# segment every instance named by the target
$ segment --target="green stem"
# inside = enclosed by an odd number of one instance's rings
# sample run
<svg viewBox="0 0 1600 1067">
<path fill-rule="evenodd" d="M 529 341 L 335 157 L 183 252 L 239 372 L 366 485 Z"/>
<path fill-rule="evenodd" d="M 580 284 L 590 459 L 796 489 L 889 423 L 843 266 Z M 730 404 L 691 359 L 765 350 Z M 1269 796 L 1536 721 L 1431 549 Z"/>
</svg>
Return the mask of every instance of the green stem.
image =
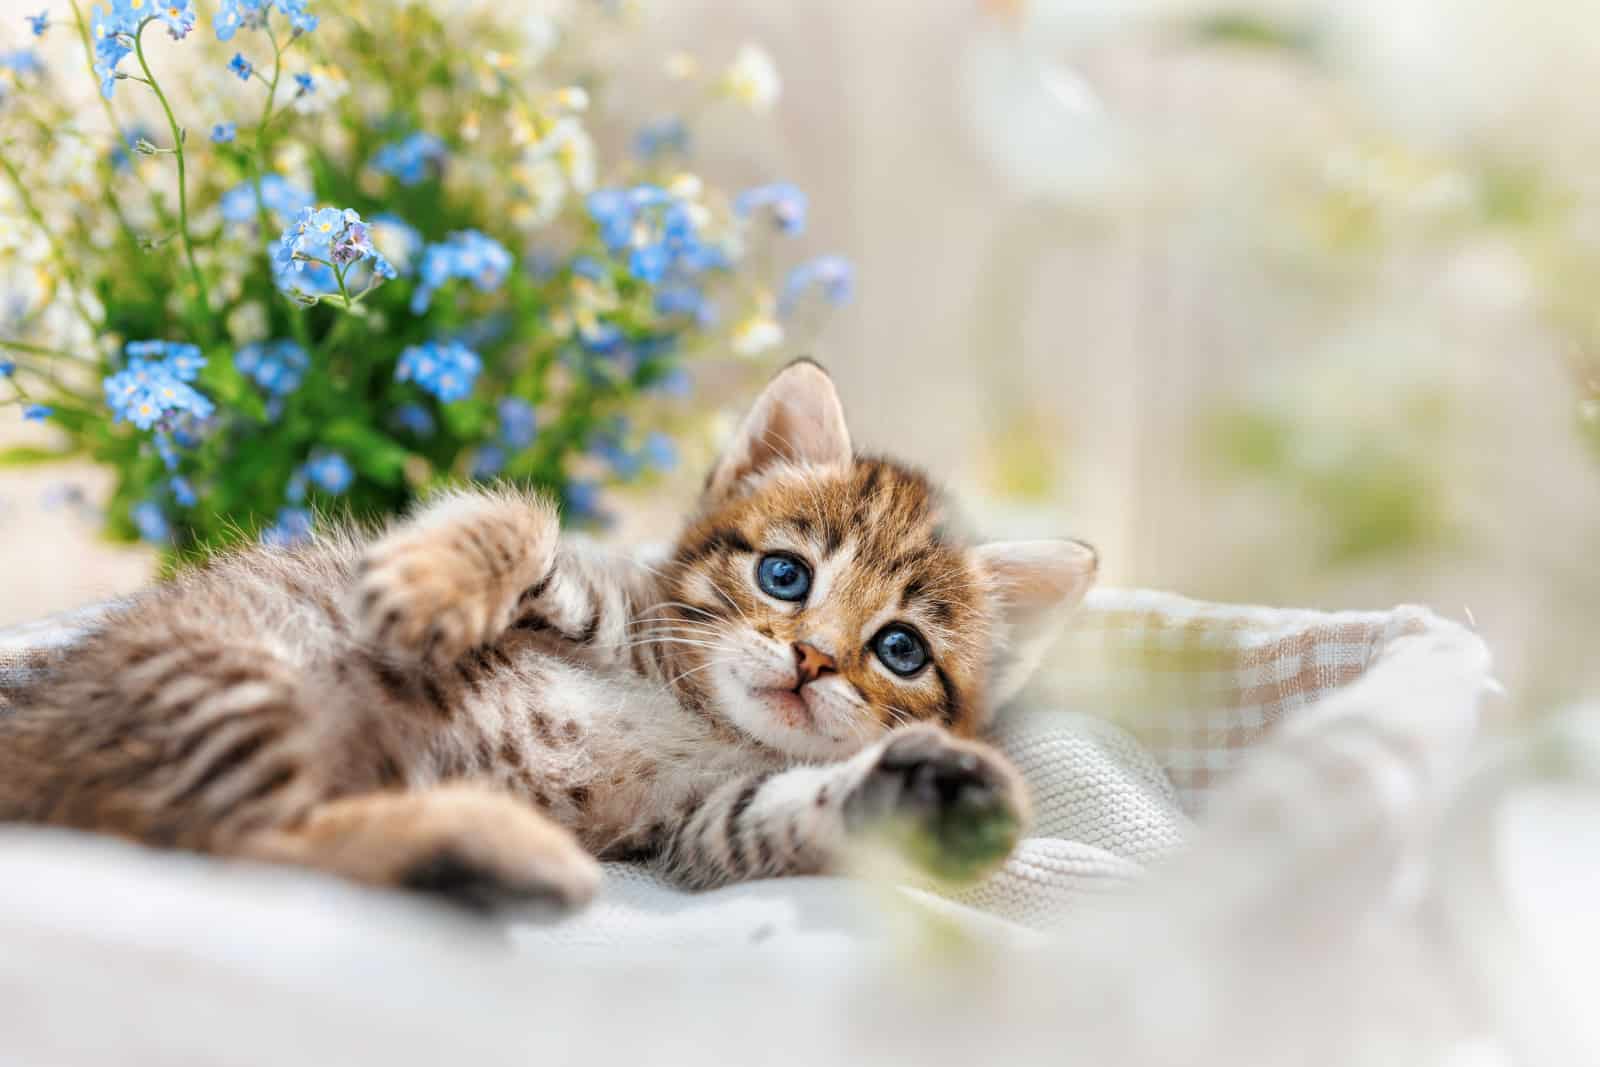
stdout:
<svg viewBox="0 0 1600 1067">
<path fill-rule="evenodd" d="M 333 270 L 340 293 L 345 302 L 345 308 L 338 319 L 323 340 L 321 348 L 324 360 L 335 352 L 338 340 L 342 337 L 349 321 L 355 318 L 345 280 L 345 267 L 329 264 Z"/>
<path fill-rule="evenodd" d="M 142 46 L 142 34 L 153 19 L 146 19 L 134 33 L 135 54 L 148 82 L 162 106 L 174 144 L 173 151 L 176 157 L 179 195 L 179 232 L 205 321 L 209 324 L 210 318 L 209 295 L 201 272 L 198 267 L 188 226 L 186 183 L 186 169 L 183 136 L 169 103 L 148 64 Z"/>
<path fill-rule="evenodd" d="M 265 202 L 262 187 L 264 157 L 268 149 L 267 130 L 271 120 L 276 93 L 281 75 L 283 50 L 269 22 L 265 28 L 274 52 L 273 71 L 270 81 L 258 72 L 255 74 L 267 84 L 268 96 L 256 129 L 254 149 L 249 156 L 258 227 L 266 269 L 269 288 L 277 288 L 273 277 L 271 247 L 271 218 Z M 295 307 L 289 313 L 291 330 L 297 343 L 309 353 L 312 346 L 304 311 Z"/>
<path fill-rule="evenodd" d="M 80 41 L 84 49 L 86 69 L 93 81 L 98 82 L 94 69 L 94 51 L 88 25 L 77 0 L 70 0 Z M 122 127 L 117 118 L 111 100 L 97 90 L 95 94 L 105 113 L 113 137 L 119 145 L 123 143 Z M 163 227 L 169 223 L 167 213 L 143 174 L 138 170 L 137 166 L 130 165 L 130 170 L 150 198 Z M 107 192 L 108 197 L 112 195 L 108 187 Z"/>
<path fill-rule="evenodd" d="M 90 414 L 94 398 L 64 386 L 47 371 L 24 364 L 18 364 L 14 375 L 4 380 L 14 389 L 17 397 L 26 402 L 43 402 L 59 409 L 70 409 Z M 22 378 L 24 374 L 30 375 L 48 390 L 48 395 L 35 397 L 23 387 Z"/>
<path fill-rule="evenodd" d="M 77 312 L 92 333 L 97 335 L 101 328 L 85 306 L 80 295 L 76 274 L 64 253 L 55 235 L 36 206 L 28 189 L 10 159 L 0 152 L 0 165 L 14 186 L 26 213 L 45 237 L 57 266 L 69 288 L 69 296 Z"/>
<path fill-rule="evenodd" d="M 268 97 L 257 127 L 256 150 L 258 156 L 265 151 L 266 145 L 265 139 L 266 131 L 271 119 L 275 100 L 276 91 L 281 75 L 283 51 L 269 22 L 265 28 L 274 51 L 273 73 L 268 86 Z"/>
<path fill-rule="evenodd" d="M 96 94 L 106 114 L 113 136 L 121 140 L 122 131 L 109 98 L 98 90 L 98 78 L 94 69 L 94 49 L 90 36 L 88 24 L 83 15 L 78 0 L 70 0 L 79 37 L 85 53 L 86 68 L 96 86 Z"/>
<path fill-rule="evenodd" d="M 363 288 L 361 292 L 357 293 L 351 301 L 352 305 L 358 305 L 372 292 L 382 284 L 385 279 L 378 275 L 376 271 L 372 271 L 372 276 L 367 285 Z"/>
<path fill-rule="evenodd" d="M 16 406 L 27 404 L 39 403 L 51 409 L 54 415 L 69 414 L 88 420 L 104 420 L 104 414 L 76 404 L 65 402 L 54 396 L 36 398 L 23 394 L 19 389 L 19 396 L 11 400 L 0 402 L 0 406 Z"/>
<path fill-rule="evenodd" d="M 99 365 L 98 359 L 83 356 L 65 350 L 41 346 L 23 342 L 0 338 L 0 349 L 4 349 L 55 358 L 62 358 L 95 366 Z"/>
</svg>

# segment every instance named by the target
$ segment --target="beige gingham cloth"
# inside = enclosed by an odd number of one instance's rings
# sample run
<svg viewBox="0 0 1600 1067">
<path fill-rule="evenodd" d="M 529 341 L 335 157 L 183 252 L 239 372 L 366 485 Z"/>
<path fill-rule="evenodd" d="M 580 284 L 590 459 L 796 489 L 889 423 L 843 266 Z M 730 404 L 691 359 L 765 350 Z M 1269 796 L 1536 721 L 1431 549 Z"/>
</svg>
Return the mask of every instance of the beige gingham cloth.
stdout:
<svg viewBox="0 0 1600 1067">
<path fill-rule="evenodd" d="M 1109 589 L 1092 591 L 1056 651 L 1047 660 L 1029 702 L 1085 709 L 1122 725 L 1140 740 L 1171 779 L 1188 811 L 1199 811 L 1206 797 L 1272 729 L 1362 676 L 1400 636 L 1431 631 L 1446 633 L 1465 646 L 1477 646 L 1476 637 L 1419 606 L 1401 606 L 1388 611 L 1329 612 L 1209 603 L 1155 591 Z"/>
</svg>

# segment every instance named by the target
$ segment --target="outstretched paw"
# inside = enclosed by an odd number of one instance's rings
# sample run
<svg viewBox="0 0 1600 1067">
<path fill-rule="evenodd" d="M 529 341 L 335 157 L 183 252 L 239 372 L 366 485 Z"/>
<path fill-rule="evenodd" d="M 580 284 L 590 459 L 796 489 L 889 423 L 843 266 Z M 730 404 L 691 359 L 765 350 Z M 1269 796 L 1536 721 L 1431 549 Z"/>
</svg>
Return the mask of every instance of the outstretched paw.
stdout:
<svg viewBox="0 0 1600 1067">
<path fill-rule="evenodd" d="M 599 865 L 569 834 L 530 809 L 486 799 L 480 803 L 481 812 L 458 812 L 468 820 L 455 827 L 434 827 L 432 840 L 412 840 L 412 854 L 393 872 L 396 887 L 426 893 L 472 910 L 490 911 L 502 906 L 533 904 L 556 913 L 579 909 L 592 899 L 601 878 Z M 475 814 L 494 821 L 490 823 L 471 818 Z"/>
<path fill-rule="evenodd" d="M 549 574 L 560 532 L 554 509 L 541 501 L 509 496 L 465 496 L 448 499 L 372 545 L 361 565 L 354 606 L 363 639 L 393 660 L 437 666 L 452 663 L 469 650 L 494 641 L 510 622 L 521 593 Z"/>
<path fill-rule="evenodd" d="M 845 824 L 854 832 L 885 832 L 905 849 L 910 858 L 929 873 L 946 880 L 964 882 L 980 877 L 1005 859 L 1017 843 L 1028 816 L 1027 794 L 1018 774 L 998 752 L 982 744 L 958 740 L 936 726 L 913 726 L 892 736 L 873 767 L 844 803 Z"/>
<path fill-rule="evenodd" d="M 537 810 L 503 793 L 469 784 L 457 784 L 411 793 L 376 793 L 343 798 L 314 809 L 299 827 L 265 832 L 247 840 L 239 851 L 252 858 L 308 866 L 370 885 L 421 892 L 475 910 L 487 910 L 503 904 L 535 904 L 562 912 L 579 908 L 591 901 L 602 879 L 598 862 L 584 850 L 572 833 Z"/>
</svg>

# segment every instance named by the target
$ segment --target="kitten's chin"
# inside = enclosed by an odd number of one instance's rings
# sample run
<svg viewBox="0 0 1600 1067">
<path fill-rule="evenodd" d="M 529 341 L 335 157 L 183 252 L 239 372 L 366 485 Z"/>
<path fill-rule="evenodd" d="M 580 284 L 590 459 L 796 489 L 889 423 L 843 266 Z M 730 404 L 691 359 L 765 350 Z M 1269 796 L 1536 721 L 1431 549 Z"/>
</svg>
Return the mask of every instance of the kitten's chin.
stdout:
<svg viewBox="0 0 1600 1067">
<path fill-rule="evenodd" d="M 862 745 L 859 737 L 836 738 L 821 730 L 803 696 L 788 688 L 754 688 L 734 677 L 719 672 L 712 685 L 718 711 L 744 734 L 767 746 L 794 757 L 804 759 L 837 759 L 850 755 Z"/>
</svg>

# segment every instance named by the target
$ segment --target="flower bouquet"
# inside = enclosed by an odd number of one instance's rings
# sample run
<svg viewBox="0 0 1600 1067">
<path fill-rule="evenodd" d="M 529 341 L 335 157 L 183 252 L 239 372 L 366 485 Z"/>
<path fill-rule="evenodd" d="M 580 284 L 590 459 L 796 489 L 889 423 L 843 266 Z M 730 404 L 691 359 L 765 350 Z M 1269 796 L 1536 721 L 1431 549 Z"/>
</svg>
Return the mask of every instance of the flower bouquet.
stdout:
<svg viewBox="0 0 1600 1067">
<path fill-rule="evenodd" d="M 609 48 L 628 28 L 630 12 L 599 3 L 534 14 L 475 4 L 356 1 L 313 12 L 305 0 L 224 0 L 203 18 L 192 0 L 117 0 L 88 12 L 74 0 L 67 11 L 28 18 L 30 45 L 0 55 L 0 401 L 60 429 L 61 449 L 11 448 L 0 459 L 13 464 L 84 453 L 116 472 L 106 523 L 112 535 L 161 543 L 177 559 L 253 537 L 284 545 L 308 536 L 323 514 L 381 518 L 440 481 L 507 478 L 555 493 L 573 521 L 602 519 L 600 491 L 674 463 L 673 428 L 688 423 L 686 359 L 712 352 L 768 359 L 793 351 L 853 286 L 849 263 L 832 255 L 796 262 L 782 245 L 806 228 L 806 197 L 786 182 L 726 193 L 689 169 L 695 123 L 773 104 L 779 79 L 768 55 L 748 45 L 717 71 L 677 53 L 659 75 L 683 107 L 630 122 L 605 114 Z M 630 145 L 602 168 L 600 144 Z"/>
</svg>

